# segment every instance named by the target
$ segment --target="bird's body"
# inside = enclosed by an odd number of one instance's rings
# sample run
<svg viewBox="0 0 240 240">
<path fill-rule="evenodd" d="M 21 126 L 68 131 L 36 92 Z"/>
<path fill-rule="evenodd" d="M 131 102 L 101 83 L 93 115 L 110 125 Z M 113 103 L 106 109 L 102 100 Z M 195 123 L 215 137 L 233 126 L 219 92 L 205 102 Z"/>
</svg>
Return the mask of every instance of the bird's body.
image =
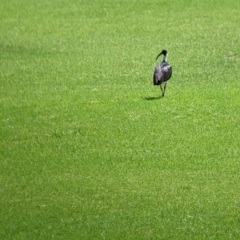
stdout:
<svg viewBox="0 0 240 240">
<path fill-rule="evenodd" d="M 166 85 L 168 81 L 171 77 L 172 73 L 172 69 L 171 65 L 167 63 L 166 58 L 167 60 L 167 52 L 166 50 L 162 50 L 162 52 L 157 56 L 156 60 L 157 60 L 159 56 L 163 54 L 163 60 L 159 65 L 155 67 L 154 75 L 153 76 L 153 84 L 156 85 L 160 85 L 160 88 L 162 92 L 162 97 L 164 97 L 166 86 Z M 162 86 L 164 83 L 164 88 L 162 88 Z"/>
</svg>

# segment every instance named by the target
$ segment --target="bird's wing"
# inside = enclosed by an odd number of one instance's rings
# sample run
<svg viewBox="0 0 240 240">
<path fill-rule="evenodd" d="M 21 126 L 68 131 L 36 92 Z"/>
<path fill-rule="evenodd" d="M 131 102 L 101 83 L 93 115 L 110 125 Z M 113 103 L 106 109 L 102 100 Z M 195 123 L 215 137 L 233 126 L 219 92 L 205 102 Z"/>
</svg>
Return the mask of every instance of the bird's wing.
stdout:
<svg viewBox="0 0 240 240">
<path fill-rule="evenodd" d="M 169 65 L 163 65 L 161 69 L 163 73 L 164 71 L 164 73 L 172 71 L 172 67 Z"/>
<path fill-rule="evenodd" d="M 167 64 L 163 66 L 162 67 L 162 72 L 164 76 L 164 81 L 167 81 L 169 78 L 170 80 L 170 78 L 172 74 L 172 69 L 171 65 Z"/>
<path fill-rule="evenodd" d="M 153 78 L 154 85 L 159 85 L 163 80 L 164 76 L 164 72 L 163 72 L 161 67 L 159 64 L 155 69 L 154 73 Z"/>
</svg>

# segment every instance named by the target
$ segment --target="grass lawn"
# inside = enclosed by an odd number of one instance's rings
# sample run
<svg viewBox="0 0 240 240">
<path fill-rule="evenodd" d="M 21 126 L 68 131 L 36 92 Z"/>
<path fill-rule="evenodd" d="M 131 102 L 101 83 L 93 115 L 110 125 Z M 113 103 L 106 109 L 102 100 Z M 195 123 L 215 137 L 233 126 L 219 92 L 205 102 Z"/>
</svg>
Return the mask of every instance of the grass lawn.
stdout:
<svg viewBox="0 0 240 240">
<path fill-rule="evenodd" d="M 171 1 L 159 0 L 98 0 L 40 0 L 2 0 L 0 8 L 0 128 L 0 239 L 166 239 L 240 239 L 240 31 L 240 2 L 235 0 L 208 1 L 175 0 Z M 152 78 L 156 56 L 164 48 L 169 51 L 168 62 L 173 66 L 173 75 L 167 87 L 165 97 L 161 98 L 160 88 L 152 85 Z"/>
</svg>

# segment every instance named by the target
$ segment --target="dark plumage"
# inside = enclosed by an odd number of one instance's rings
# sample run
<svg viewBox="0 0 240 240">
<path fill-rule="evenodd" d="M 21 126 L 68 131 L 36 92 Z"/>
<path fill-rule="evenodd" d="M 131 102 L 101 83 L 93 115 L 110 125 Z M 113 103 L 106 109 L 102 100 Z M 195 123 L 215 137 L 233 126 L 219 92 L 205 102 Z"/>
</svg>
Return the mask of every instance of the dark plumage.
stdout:
<svg viewBox="0 0 240 240">
<path fill-rule="evenodd" d="M 157 60 L 160 55 L 163 55 L 163 61 L 157 66 L 156 66 L 153 77 L 153 84 L 156 85 L 160 85 L 160 88 L 162 93 L 162 97 L 164 97 L 165 93 L 166 85 L 167 85 L 167 81 L 171 78 L 172 72 L 172 67 L 171 65 L 167 63 L 167 51 L 165 50 L 161 50 L 163 51 L 159 53 L 156 59 Z M 164 83 L 164 88 L 162 88 L 162 86 Z"/>
</svg>

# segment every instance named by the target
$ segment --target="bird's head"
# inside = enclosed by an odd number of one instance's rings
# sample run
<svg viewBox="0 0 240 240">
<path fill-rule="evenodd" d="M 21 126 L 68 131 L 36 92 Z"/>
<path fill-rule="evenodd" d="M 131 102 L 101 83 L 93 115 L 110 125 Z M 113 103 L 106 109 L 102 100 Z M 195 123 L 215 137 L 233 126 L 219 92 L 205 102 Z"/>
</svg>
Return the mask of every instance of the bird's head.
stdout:
<svg viewBox="0 0 240 240">
<path fill-rule="evenodd" d="M 165 58 L 167 55 L 167 49 L 166 51 L 165 49 L 161 51 L 156 58 L 156 61 L 160 55 L 164 55 Z"/>
<path fill-rule="evenodd" d="M 161 54 L 165 55 L 163 56 L 167 55 L 167 50 L 163 49 L 165 50 L 162 50 Z"/>
</svg>

